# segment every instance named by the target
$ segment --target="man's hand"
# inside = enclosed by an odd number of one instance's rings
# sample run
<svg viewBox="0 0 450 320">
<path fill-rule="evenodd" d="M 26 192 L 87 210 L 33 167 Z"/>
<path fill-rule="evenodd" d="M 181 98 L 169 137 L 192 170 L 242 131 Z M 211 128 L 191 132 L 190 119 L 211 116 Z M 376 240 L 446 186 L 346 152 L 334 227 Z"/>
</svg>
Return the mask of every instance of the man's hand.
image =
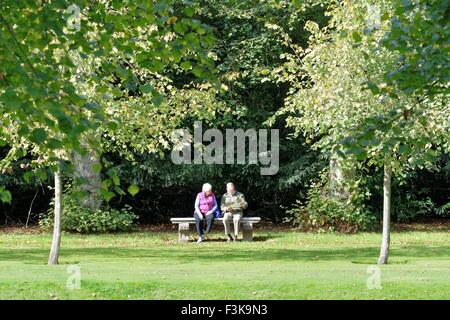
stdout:
<svg viewBox="0 0 450 320">
<path fill-rule="evenodd" d="M 238 198 L 240 199 L 236 199 L 238 200 L 236 201 L 240 208 L 245 209 L 246 204 L 244 202 L 242 198 Z"/>
<path fill-rule="evenodd" d="M 200 220 L 203 220 L 203 215 L 201 213 L 197 213 L 198 216 Z"/>
<path fill-rule="evenodd" d="M 212 211 L 209 211 L 205 214 L 208 215 L 209 215 L 213 213 Z"/>
</svg>

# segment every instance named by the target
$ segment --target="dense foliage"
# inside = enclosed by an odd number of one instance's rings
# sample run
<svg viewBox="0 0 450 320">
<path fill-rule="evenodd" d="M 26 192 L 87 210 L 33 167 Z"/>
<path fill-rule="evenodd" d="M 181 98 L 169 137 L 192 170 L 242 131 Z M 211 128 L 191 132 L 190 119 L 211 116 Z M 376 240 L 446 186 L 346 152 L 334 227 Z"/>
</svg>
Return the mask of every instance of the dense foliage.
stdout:
<svg viewBox="0 0 450 320">
<path fill-rule="evenodd" d="M 71 232 L 88 233 L 99 233 L 108 232 L 131 231 L 138 217 L 133 212 L 131 207 L 126 206 L 119 210 L 106 205 L 98 209 L 94 209 L 84 208 L 80 210 L 80 202 L 70 194 L 66 194 L 63 200 L 63 207 L 64 213 L 62 217 L 62 230 Z M 46 213 L 42 214 L 39 221 L 39 225 L 43 230 L 50 231 L 53 227 L 53 211 L 51 207 Z"/>
<path fill-rule="evenodd" d="M 120 2 L 104 0 L 89 5 L 82 1 L 76 3 L 84 9 L 80 32 L 58 29 L 67 22 L 62 17 L 67 1 L 53 1 L 39 7 L 32 1 L 17 2 L 7 1 L 1 3 L 0 32 L 0 107 L 2 111 L 0 196 L 3 201 L 13 201 L 0 207 L 8 223 L 25 222 L 33 199 L 31 221 L 37 222 L 37 212 L 46 212 L 50 205 L 52 162 L 62 159 L 66 169 L 71 167 L 71 158 L 63 153 L 69 150 L 85 153 L 80 142 L 91 143 L 101 159 L 95 168 L 102 177 L 101 193 L 107 202 L 99 209 L 77 209 L 78 203 L 71 196 L 64 200 L 63 229 L 80 232 L 126 230 L 138 214 L 140 222 L 167 222 L 171 216 L 192 215 L 194 198 L 204 182 L 210 182 L 219 198 L 225 191 L 225 183 L 232 180 L 249 201 L 249 213 L 278 222 L 289 221 L 307 230 L 332 230 L 352 232 L 373 227 L 380 218 L 382 187 L 382 165 L 393 166 L 393 218 L 402 221 L 434 217 L 447 217 L 450 213 L 450 187 L 448 79 L 448 1 L 395 1 L 336 1 L 238 0 L 130 2 L 126 11 Z M 195 120 L 204 121 L 204 128 L 280 128 L 280 168 L 276 176 L 261 176 L 257 165 L 174 165 L 170 158 L 170 133 L 177 128 L 192 129 Z M 336 157 L 356 172 L 340 188 L 345 191 L 342 198 L 329 191 L 335 187 L 329 177 L 329 161 Z M 380 24 L 368 27 L 368 4 L 380 8 Z M 42 227 L 52 225 L 50 210 L 41 221 Z M 72 55 L 63 55 L 75 42 L 80 44 Z M 30 173 L 36 165 L 44 168 L 32 177 Z M 62 14 L 57 20 L 49 13 L 52 9 Z M 76 179 L 66 176 L 66 182 L 74 183 Z"/>
</svg>

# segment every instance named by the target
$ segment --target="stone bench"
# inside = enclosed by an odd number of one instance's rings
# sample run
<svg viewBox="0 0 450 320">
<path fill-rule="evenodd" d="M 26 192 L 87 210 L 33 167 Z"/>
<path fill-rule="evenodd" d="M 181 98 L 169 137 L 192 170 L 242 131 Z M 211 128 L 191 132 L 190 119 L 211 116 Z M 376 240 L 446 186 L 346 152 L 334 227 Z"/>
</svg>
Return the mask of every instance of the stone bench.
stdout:
<svg viewBox="0 0 450 320">
<path fill-rule="evenodd" d="M 174 224 L 178 224 L 178 238 L 180 242 L 187 242 L 189 239 L 189 234 L 191 230 L 190 226 L 195 225 L 195 221 L 194 217 L 184 217 L 182 218 L 171 218 L 170 221 Z M 261 217 L 245 217 L 245 216 L 241 218 L 241 229 L 243 233 L 243 241 L 253 241 L 253 224 L 261 221 Z M 215 218 L 215 223 L 218 221 L 222 222 L 224 218 Z"/>
</svg>

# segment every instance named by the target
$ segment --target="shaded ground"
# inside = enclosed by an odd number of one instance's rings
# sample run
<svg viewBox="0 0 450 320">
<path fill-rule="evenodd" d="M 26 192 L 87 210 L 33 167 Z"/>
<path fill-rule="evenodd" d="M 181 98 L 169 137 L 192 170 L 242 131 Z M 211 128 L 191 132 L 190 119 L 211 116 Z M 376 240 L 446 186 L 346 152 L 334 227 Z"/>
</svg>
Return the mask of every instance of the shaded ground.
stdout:
<svg viewBox="0 0 450 320">
<path fill-rule="evenodd" d="M 450 231 L 450 219 L 428 219 L 424 222 L 406 223 L 392 223 L 392 230 L 400 232 L 405 231 L 422 231 L 426 232 L 445 231 Z M 13 233 L 17 234 L 21 233 L 28 234 L 39 234 L 44 233 L 36 226 L 31 226 L 26 228 L 22 225 L 0 225 L 0 233 Z M 271 222 L 263 221 L 254 225 L 255 230 L 279 232 L 280 231 L 298 231 L 290 225 L 292 224 L 275 224 Z M 166 223 L 167 224 L 139 225 L 136 231 L 161 232 L 177 231 L 177 225 Z M 220 233 L 220 230 L 223 230 L 222 223 L 217 221 L 214 225 L 214 230 Z M 381 230 L 381 224 L 379 228 Z"/>
</svg>

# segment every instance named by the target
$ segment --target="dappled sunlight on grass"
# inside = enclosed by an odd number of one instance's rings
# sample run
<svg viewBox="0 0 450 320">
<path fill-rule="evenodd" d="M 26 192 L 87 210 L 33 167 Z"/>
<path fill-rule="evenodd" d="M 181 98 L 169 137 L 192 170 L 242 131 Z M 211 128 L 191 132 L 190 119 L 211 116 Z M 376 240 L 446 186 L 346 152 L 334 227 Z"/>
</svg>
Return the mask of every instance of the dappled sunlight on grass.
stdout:
<svg viewBox="0 0 450 320">
<path fill-rule="evenodd" d="M 253 242 L 226 243 L 221 232 L 214 232 L 206 242 L 199 244 L 192 241 L 188 243 L 178 243 L 176 232 L 171 231 L 97 235 L 64 234 L 62 244 L 60 266 L 48 267 L 46 263 L 51 238 L 49 234 L 0 234 L 0 298 L 55 299 L 190 299 L 194 298 L 243 299 L 289 299 L 332 298 L 347 299 L 370 298 L 450 298 L 450 257 L 449 234 L 445 231 L 428 232 L 420 231 L 396 232 L 392 233 L 392 246 L 390 264 L 381 267 L 383 290 L 368 290 L 366 285 L 367 277 L 367 267 L 376 263 L 379 251 L 380 234 L 374 233 L 362 233 L 354 235 L 330 234 L 308 234 L 289 231 L 270 232 L 257 230 Z M 79 265 L 81 272 L 81 289 L 73 290 L 66 289 L 67 265 Z"/>
</svg>

